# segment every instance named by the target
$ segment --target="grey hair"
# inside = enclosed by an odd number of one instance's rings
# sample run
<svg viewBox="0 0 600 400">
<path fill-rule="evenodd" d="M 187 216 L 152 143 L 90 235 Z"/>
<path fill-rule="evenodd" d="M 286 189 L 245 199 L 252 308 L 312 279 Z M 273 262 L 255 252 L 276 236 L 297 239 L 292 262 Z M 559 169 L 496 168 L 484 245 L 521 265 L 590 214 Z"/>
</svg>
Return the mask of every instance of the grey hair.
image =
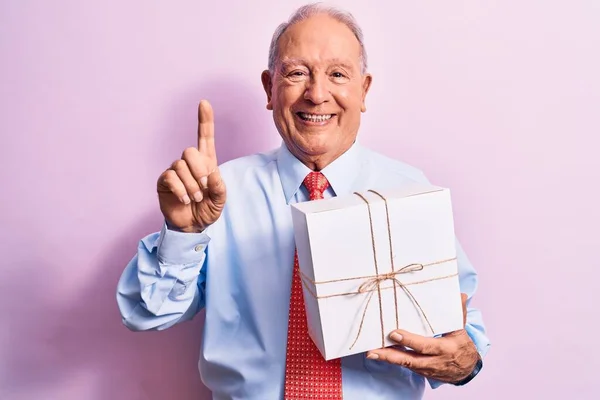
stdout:
<svg viewBox="0 0 600 400">
<path fill-rule="evenodd" d="M 321 3 L 313 3 L 301 7 L 294 12 L 287 21 L 279 25 L 275 31 L 272 38 L 269 49 L 268 69 L 273 74 L 279 55 L 279 49 L 278 42 L 281 37 L 289 27 L 297 23 L 319 14 L 324 14 L 346 25 L 352 32 L 358 40 L 360 47 L 360 55 L 361 73 L 365 74 L 367 70 L 367 55 L 364 44 L 364 39 L 362 31 L 356 20 L 352 14 L 348 12 L 333 6 L 328 6 Z"/>
</svg>

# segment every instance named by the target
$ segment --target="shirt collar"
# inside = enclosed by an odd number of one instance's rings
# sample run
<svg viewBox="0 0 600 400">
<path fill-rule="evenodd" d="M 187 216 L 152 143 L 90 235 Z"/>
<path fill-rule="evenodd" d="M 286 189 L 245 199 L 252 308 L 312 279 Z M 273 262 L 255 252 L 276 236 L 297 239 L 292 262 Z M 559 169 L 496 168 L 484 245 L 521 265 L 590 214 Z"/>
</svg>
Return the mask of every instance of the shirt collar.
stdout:
<svg viewBox="0 0 600 400">
<path fill-rule="evenodd" d="M 361 148 L 356 140 L 355 143 L 344 153 L 321 171 L 329 182 L 331 187 L 337 196 L 347 194 L 351 192 L 353 184 L 361 169 Z M 289 204 L 305 178 L 312 171 L 292 154 L 283 142 L 277 154 L 277 163 L 279 175 L 284 192 L 287 204 Z"/>
</svg>

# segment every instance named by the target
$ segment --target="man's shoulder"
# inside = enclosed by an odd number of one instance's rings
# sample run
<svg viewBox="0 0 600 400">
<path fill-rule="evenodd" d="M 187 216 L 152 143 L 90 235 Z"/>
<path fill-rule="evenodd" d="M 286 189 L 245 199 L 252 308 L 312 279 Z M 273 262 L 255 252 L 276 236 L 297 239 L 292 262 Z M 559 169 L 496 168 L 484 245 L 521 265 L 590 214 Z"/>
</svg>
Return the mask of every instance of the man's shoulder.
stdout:
<svg viewBox="0 0 600 400">
<path fill-rule="evenodd" d="M 363 147 L 363 153 L 375 172 L 382 175 L 401 176 L 417 182 L 427 182 L 427 178 L 422 170 L 416 166 L 392 157 L 385 155 L 374 150 Z"/>
</svg>

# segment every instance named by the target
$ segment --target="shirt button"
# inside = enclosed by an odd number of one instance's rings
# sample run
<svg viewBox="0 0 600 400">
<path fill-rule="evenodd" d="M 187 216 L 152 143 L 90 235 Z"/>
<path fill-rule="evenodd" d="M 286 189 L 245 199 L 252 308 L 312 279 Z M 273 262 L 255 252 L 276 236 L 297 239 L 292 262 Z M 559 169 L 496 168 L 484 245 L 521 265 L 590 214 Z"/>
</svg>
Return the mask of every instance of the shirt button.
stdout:
<svg viewBox="0 0 600 400">
<path fill-rule="evenodd" d="M 196 245 L 194 249 L 196 252 L 200 252 L 203 251 L 204 247 L 203 245 L 199 244 L 197 245 Z"/>
</svg>

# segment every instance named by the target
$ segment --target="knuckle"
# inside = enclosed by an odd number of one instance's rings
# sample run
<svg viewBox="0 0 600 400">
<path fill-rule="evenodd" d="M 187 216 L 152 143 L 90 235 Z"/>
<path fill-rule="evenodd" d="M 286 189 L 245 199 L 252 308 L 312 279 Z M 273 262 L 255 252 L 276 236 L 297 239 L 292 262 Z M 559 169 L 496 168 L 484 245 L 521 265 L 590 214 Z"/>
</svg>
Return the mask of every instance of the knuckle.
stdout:
<svg viewBox="0 0 600 400">
<path fill-rule="evenodd" d="M 171 167 L 173 170 L 178 172 L 183 170 L 185 167 L 186 163 L 184 160 L 180 159 L 175 161 L 174 161 Z"/>
<path fill-rule="evenodd" d="M 438 354 L 443 351 L 443 343 L 441 342 L 437 339 L 435 339 L 435 343 L 434 341 L 428 349 L 434 353 Z"/>
<path fill-rule="evenodd" d="M 182 154 L 182 159 L 187 160 L 189 160 L 196 155 L 198 151 L 196 148 L 193 147 L 189 147 L 185 149 Z"/>
<path fill-rule="evenodd" d="M 164 177 L 163 182 L 168 186 L 172 188 L 176 187 L 177 183 L 179 179 L 175 171 L 173 170 L 169 170 L 164 173 Z"/>
<path fill-rule="evenodd" d="M 159 182 L 162 182 L 166 184 L 170 183 L 171 180 L 172 182 L 174 171 L 170 169 L 168 169 L 161 174 L 159 178 Z"/>
<path fill-rule="evenodd" d="M 157 183 L 160 184 L 166 183 L 168 174 L 168 170 L 161 173 L 157 180 Z"/>
<path fill-rule="evenodd" d="M 460 347 L 455 341 L 452 341 L 448 343 L 446 347 L 446 351 L 451 354 L 455 354 L 459 351 Z"/>
</svg>

